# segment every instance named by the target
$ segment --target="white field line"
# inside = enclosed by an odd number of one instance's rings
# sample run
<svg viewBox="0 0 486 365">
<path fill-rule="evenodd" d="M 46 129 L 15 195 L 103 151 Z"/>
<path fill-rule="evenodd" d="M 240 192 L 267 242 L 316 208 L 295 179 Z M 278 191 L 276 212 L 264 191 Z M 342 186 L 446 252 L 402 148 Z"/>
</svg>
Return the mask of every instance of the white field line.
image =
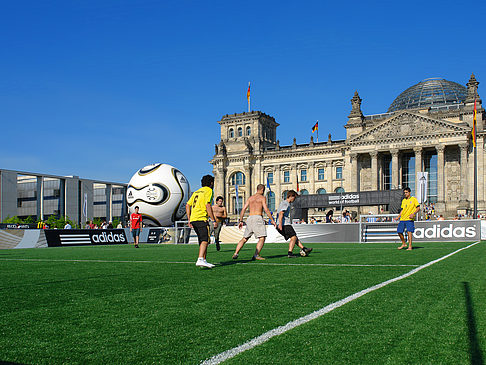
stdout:
<svg viewBox="0 0 486 365">
<path fill-rule="evenodd" d="M 188 262 L 180 261 L 146 261 L 136 260 L 132 261 L 128 260 L 97 260 L 75 259 L 27 259 L 18 258 L 20 259 L 8 258 L 0 258 L 0 261 L 10 261 L 45 262 L 80 262 L 87 263 L 85 262 L 102 263 L 143 263 L 166 264 L 195 264 L 195 261 Z M 301 264 L 295 263 L 283 263 L 239 262 L 241 263 L 236 262 L 237 265 L 249 265 L 272 266 L 319 266 L 342 267 L 417 267 L 420 265 L 386 264 L 330 264 L 308 263 L 310 264 L 302 263 Z"/>
<path fill-rule="evenodd" d="M 479 243 L 481 241 L 477 241 L 465 247 L 459 249 L 438 259 L 431 261 L 397 277 L 388 280 L 358 292 L 338 301 L 328 305 L 316 311 L 276 328 L 264 333 L 260 336 L 256 337 L 241 345 L 223 352 L 201 362 L 202 365 L 215 365 L 234 357 L 243 352 L 251 349 L 264 343 L 273 337 L 278 336 L 299 326 L 322 316 L 330 312 L 335 309 L 340 307 L 371 292 L 379 289 L 392 283 L 406 278 L 416 273 L 461 251 L 469 248 Z"/>
</svg>

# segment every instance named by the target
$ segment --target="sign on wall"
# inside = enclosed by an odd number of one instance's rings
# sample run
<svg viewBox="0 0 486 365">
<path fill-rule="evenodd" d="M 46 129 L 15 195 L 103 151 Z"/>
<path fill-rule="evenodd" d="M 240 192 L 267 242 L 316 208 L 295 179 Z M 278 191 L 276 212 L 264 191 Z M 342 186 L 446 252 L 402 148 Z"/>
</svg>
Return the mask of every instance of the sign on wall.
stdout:
<svg viewBox="0 0 486 365">
<path fill-rule="evenodd" d="M 48 247 L 63 246 L 92 245 L 128 244 L 128 240 L 123 229 L 119 229 L 101 230 L 97 229 L 89 230 L 53 230 L 49 229 L 45 231 Z"/>
</svg>

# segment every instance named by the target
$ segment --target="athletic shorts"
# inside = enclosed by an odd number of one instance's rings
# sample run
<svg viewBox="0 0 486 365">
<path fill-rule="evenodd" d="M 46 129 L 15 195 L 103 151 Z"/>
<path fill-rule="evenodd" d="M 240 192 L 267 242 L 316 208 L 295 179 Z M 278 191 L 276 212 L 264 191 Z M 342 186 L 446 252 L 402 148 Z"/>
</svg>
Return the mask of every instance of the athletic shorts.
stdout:
<svg viewBox="0 0 486 365">
<path fill-rule="evenodd" d="M 132 229 L 132 236 L 135 237 L 140 236 L 140 228 L 136 228 Z"/>
<path fill-rule="evenodd" d="M 208 242 L 209 244 L 209 225 L 207 221 L 193 221 L 191 223 L 197 235 L 199 243 L 200 244 L 203 242 Z"/>
<path fill-rule="evenodd" d="M 256 238 L 266 237 L 267 236 L 265 223 L 262 216 L 258 215 L 252 215 L 247 218 L 246 223 L 246 228 L 244 232 L 243 237 L 248 239 L 249 238 L 254 234 Z"/>
<path fill-rule="evenodd" d="M 397 233 L 403 233 L 406 228 L 407 232 L 412 232 L 412 234 L 415 230 L 414 223 L 414 221 L 411 221 L 407 220 L 407 221 L 400 220 L 398 224 L 397 231 Z"/>
<path fill-rule="evenodd" d="M 292 225 L 284 225 L 282 228 L 282 230 L 278 229 L 278 225 L 277 227 L 277 231 L 287 240 L 294 236 L 297 236 L 295 231 Z"/>
</svg>

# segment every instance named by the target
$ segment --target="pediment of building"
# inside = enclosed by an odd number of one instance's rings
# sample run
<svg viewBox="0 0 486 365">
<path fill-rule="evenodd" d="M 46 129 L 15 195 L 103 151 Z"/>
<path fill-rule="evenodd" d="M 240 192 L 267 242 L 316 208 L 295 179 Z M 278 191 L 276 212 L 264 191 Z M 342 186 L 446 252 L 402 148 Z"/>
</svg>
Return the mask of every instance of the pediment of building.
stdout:
<svg viewBox="0 0 486 365">
<path fill-rule="evenodd" d="M 469 128 L 457 125 L 451 122 L 436 119 L 423 115 L 412 113 L 407 111 L 403 111 L 378 124 L 363 132 L 352 137 L 348 141 L 349 144 L 362 143 L 377 142 L 397 140 L 414 138 L 440 136 L 447 135 L 455 135 L 470 132 Z"/>
</svg>

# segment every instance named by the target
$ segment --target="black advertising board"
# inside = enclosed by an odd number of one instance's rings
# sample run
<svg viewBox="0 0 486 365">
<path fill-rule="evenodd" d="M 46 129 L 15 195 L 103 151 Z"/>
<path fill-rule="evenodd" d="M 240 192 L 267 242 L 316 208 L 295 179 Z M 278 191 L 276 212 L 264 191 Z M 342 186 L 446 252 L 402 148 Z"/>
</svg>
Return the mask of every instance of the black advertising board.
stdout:
<svg viewBox="0 0 486 365">
<path fill-rule="evenodd" d="M 0 229 L 34 229 L 38 228 L 36 223 L 32 224 L 25 224 L 7 223 L 0 223 Z"/>
<path fill-rule="evenodd" d="M 96 245 L 127 244 L 128 240 L 123 229 L 111 229 L 107 230 L 97 229 L 87 229 L 79 230 L 73 229 L 63 230 L 48 229 L 44 230 L 48 246 L 48 247 L 65 246 Z"/>
</svg>

